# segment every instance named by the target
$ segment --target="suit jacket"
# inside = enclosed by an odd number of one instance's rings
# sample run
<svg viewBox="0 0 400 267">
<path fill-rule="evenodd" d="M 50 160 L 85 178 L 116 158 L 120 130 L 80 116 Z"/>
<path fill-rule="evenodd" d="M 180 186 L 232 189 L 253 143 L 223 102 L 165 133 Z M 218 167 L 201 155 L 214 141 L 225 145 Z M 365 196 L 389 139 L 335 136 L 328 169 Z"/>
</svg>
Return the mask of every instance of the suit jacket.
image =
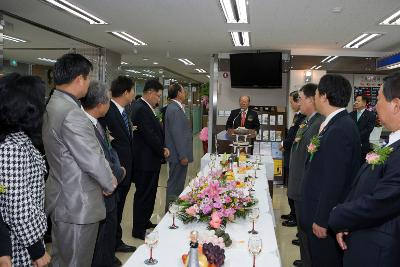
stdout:
<svg viewBox="0 0 400 267">
<path fill-rule="evenodd" d="M 105 218 L 106 212 L 103 197 L 103 190 L 111 193 L 114 189 L 112 183 L 112 172 L 97 139 L 91 122 L 75 101 L 68 95 L 59 91 L 55 91 L 46 108 L 43 125 L 43 141 L 50 168 L 49 178 L 46 183 L 45 205 L 47 213 L 54 213 L 54 220 L 75 224 L 88 224 L 97 222 Z"/>
<path fill-rule="evenodd" d="M 333 207 L 339 203 L 343 202 L 348 193 L 353 180 L 359 168 L 360 162 L 360 137 L 356 126 L 346 111 L 341 111 L 332 118 L 319 135 L 320 145 L 317 151 L 314 155 L 311 161 L 309 160 L 306 166 L 306 170 L 303 182 L 302 195 L 302 199 L 303 211 L 300 215 L 303 226 L 309 228 L 314 223 L 327 229 L 329 214 Z"/>
<path fill-rule="evenodd" d="M 390 257 L 397 257 L 396 266 L 400 266 L 400 259 L 398 255 L 400 248 L 400 161 L 400 140 L 390 145 L 393 150 L 386 161 L 382 165 L 377 165 L 372 169 L 371 165 L 364 163 L 357 174 L 350 193 L 344 203 L 337 206 L 331 212 L 329 220 L 329 224 L 332 229 L 336 231 L 349 231 L 350 233 L 346 240 L 350 242 L 346 253 L 353 254 L 352 257 L 357 256 L 352 253 L 358 247 L 352 247 L 351 244 L 361 244 L 363 251 L 365 248 L 365 254 L 359 255 L 359 257 L 367 257 L 367 255 L 375 253 L 369 244 L 374 244 L 375 250 L 380 252 L 383 258 L 384 252 L 388 248 L 392 250 Z M 369 266 L 379 266 L 371 262 Z"/>
<path fill-rule="evenodd" d="M 306 162 L 308 158 L 307 146 L 308 146 L 312 137 L 318 133 L 321 123 L 324 121 L 325 117 L 317 113 L 307 122 L 305 117 L 302 122 L 303 127 L 299 128 L 296 134 L 300 140 L 294 143 L 291 149 L 290 161 L 289 170 L 290 168 L 288 183 L 288 189 L 287 194 L 289 198 L 294 200 L 301 201 L 301 192 L 305 169 Z"/>
<path fill-rule="evenodd" d="M 357 111 L 353 111 L 349 113 L 351 117 L 355 122 L 356 123 L 359 130 L 362 149 L 362 152 L 366 153 L 370 151 L 370 146 L 369 137 L 375 126 L 376 118 L 375 113 L 368 110 L 364 110 L 364 111 L 357 122 Z"/>
<path fill-rule="evenodd" d="M 0 244 L 0 257 L 3 256 L 12 256 L 12 249 L 11 244 L 10 233 L 7 226 L 4 222 L 0 213 L 0 240 L 2 240 L 2 242 Z"/>
<path fill-rule="evenodd" d="M 124 179 L 121 184 L 123 186 L 129 186 L 133 179 L 132 177 L 133 163 L 133 151 L 132 128 L 129 123 L 129 130 L 127 129 L 124 121 L 120 112 L 115 104 L 110 100 L 110 107 L 107 113 L 104 117 L 99 119 L 99 121 L 105 130 L 108 128 L 110 135 L 114 138 L 111 142 L 112 146 L 115 150 L 117 152 L 120 163 L 126 170 L 126 175 Z"/>
<path fill-rule="evenodd" d="M 164 136 L 161 124 L 147 103 L 141 99 L 138 99 L 133 107 L 132 114 L 132 121 L 133 125 L 137 126 L 137 130 L 133 131 L 134 153 L 133 157 L 134 163 L 134 169 L 141 171 L 159 171 L 161 166 L 161 162 L 164 157 Z"/>
<path fill-rule="evenodd" d="M 257 131 L 257 133 L 260 128 L 260 123 L 258 118 L 258 114 L 256 111 L 252 110 L 249 108 L 247 112 L 244 127 L 248 129 L 253 129 Z M 226 124 L 226 130 L 231 129 L 235 129 L 241 125 L 241 117 L 240 113 L 241 109 L 234 109 L 236 110 L 232 110 Z"/>
<path fill-rule="evenodd" d="M 173 100 L 167 107 L 165 114 L 164 120 L 165 132 L 165 143 L 170 152 L 170 155 L 167 159 L 167 161 L 176 163 L 180 161 L 181 159 L 186 158 L 191 162 L 193 161 L 193 148 L 192 131 L 190 125 L 190 121 L 186 117 L 184 112 L 178 104 Z"/>
<path fill-rule="evenodd" d="M 122 182 L 124 178 L 123 173 L 118 156 L 118 155 L 114 149 L 107 143 L 110 141 L 103 138 L 98 129 L 94 126 L 95 133 L 98 140 L 104 152 L 105 157 L 109 164 L 112 171 L 114 175 L 118 181 L 118 184 Z M 105 205 L 106 207 L 106 211 L 109 212 L 115 209 L 117 204 L 116 205 L 117 197 L 115 193 L 112 194 L 108 196 L 104 196 Z M 106 134 L 108 133 L 103 133 Z"/>
<path fill-rule="evenodd" d="M 296 134 L 302 121 L 304 120 L 306 116 L 300 113 L 296 113 L 293 119 L 293 123 L 287 132 L 286 138 L 283 141 L 283 148 L 285 149 L 283 153 L 284 161 L 284 167 L 289 169 L 291 148 L 293 143 L 295 139 Z"/>
</svg>

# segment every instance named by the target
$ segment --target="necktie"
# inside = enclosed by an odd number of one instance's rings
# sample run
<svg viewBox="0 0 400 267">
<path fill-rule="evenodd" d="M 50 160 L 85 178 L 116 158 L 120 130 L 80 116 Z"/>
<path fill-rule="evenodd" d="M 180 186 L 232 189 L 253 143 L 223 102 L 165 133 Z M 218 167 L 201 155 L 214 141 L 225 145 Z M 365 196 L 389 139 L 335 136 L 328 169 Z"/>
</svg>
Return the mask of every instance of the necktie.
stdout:
<svg viewBox="0 0 400 267">
<path fill-rule="evenodd" d="M 357 111 L 357 121 L 360 119 L 361 113 L 362 112 Z"/>
<path fill-rule="evenodd" d="M 244 127 L 246 118 L 246 112 L 242 112 L 241 119 L 241 127 Z"/>
<path fill-rule="evenodd" d="M 127 130 L 130 136 L 129 125 L 129 120 L 126 112 L 124 110 L 121 115 L 122 115 L 123 120 Z"/>
<path fill-rule="evenodd" d="M 104 141 L 105 139 L 105 135 L 104 130 L 100 123 L 98 121 L 96 125 L 97 126 L 95 126 L 99 132 L 103 139 Z"/>
</svg>

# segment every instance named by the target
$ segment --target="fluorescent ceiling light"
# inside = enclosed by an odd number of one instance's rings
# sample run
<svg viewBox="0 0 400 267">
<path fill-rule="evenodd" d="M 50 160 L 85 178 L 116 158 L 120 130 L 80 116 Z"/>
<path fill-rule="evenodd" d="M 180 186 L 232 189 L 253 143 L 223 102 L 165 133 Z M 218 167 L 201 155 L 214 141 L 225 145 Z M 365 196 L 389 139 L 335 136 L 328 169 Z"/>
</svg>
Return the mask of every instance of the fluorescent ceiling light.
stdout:
<svg viewBox="0 0 400 267">
<path fill-rule="evenodd" d="M 10 41 L 16 42 L 19 43 L 17 42 L 22 42 L 24 43 L 28 41 L 14 37 L 3 34 L 3 38 Z"/>
<path fill-rule="evenodd" d="M 56 62 L 56 60 L 45 58 L 36 58 L 39 60 L 47 62 L 54 63 Z"/>
<path fill-rule="evenodd" d="M 184 64 L 187 65 L 196 65 L 194 63 L 189 60 L 185 58 L 179 58 L 178 60 Z"/>
<path fill-rule="evenodd" d="M 210 80 L 210 75 L 206 75 L 208 79 L 209 78 Z"/>
<path fill-rule="evenodd" d="M 123 61 L 121 61 L 121 65 L 128 65 L 128 63 Z"/>
<path fill-rule="evenodd" d="M 139 73 L 137 74 L 142 73 L 140 71 L 132 70 L 133 69 L 129 69 L 125 71 L 128 71 L 126 72 Z"/>
<path fill-rule="evenodd" d="M 151 73 L 155 73 L 155 72 L 147 69 L 142 71 L 144 72 Z"/>
<path fill-rule="evenodd" d="M 385 19 L 380 23 L 378 24 L 383 25 L 400 25 L 400 10 L 399 10 L 387 18 Z"/>
<path fill-rule="evenodd" d="M 321 68 L 322 66 L 323 65 L 320 65 L 314 69 L 317 70 Z"/>
<path fill-rule="evenodd" d="M 249 32 L 230 32 L 233 44 L 238 47 L 245 46 L 250 46 L 250 41 Z"/>
<path fill-rule="evenodd" d="M 344 46 L 342 47 L 345 48 L 358 48 L 365 44 L 373 39 L 374 39 L 379 37 L 383 35 L 380 33 L 364 33 L 359 36 Z"/>
<path fill-rule="evenodd" d="M 203 69 L 195 69 L 197 72 L 201 73 L 205 73 L 207 72 Z"/>
<path fill-rule="evenodd" d="M 148 74 L 143 74 L 143 76 L 154 78 L 155 76 Z"/>
<path fill-rule="evenodd" d="M 143 46 L 147 45 L 147 44 L 131 35 L 123 31 L 113 31 L 109 33 L 121 39 L 133 44 L 133 45 L 138 46 Z"/>
<path fill-rule="evenodd" d="M 331 62 L 337 58 L 339 57 L 337 56 L 329 56 L 325 58 L 320 62 L 322 63 L 327 62 L 325 63 L 330 63 Z"/>
<path fill-rule="evenodd" d="M 316 65 L 313 66 L 309 69 L 312 70 L 316 68 L 318 66 Z"/>
<path fill-rule="evenodd" d="M 108 23 L 92 14 L 80 8 L 65 0 L 42 0 L 49 4 L 65 11 L 69 13 L 86 21 L 91 24 L 108 24 Z"/>
<path fill-rule="evenodd" d="M 227 23 L 248 23 L 247 4 L 247 0 L 220 0 L 220 4 L 222 8 Z"/>
<path fill-rule="evenodd" d="M 153 62 L 154 65 L 158 65 L 160 63 L 156 62 Z"/>
<path fill-rule="evenodd" d="M 150 59 L 148 58 L 143 58 L 144 61 L 148 61 Z"/>
</svg>

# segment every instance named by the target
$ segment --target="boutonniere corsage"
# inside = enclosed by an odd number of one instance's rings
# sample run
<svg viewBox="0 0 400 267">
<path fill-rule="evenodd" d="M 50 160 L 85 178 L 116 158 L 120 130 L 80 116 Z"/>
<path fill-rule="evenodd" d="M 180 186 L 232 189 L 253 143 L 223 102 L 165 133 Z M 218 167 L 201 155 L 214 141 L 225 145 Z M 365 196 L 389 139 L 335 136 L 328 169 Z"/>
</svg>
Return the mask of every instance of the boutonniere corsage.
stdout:
<svg viewBox="0 0 400 267">
<path fill-rule="evenodd" d="M 6 186 L 5 186 L 1 184 L 0 185 L 0 194 L 6 193 L 7 189 Z"/>
<path fill-rule="evenodd" d="M 392 151 L 393 151 L 393 148 L 391 147 L 384 147 L 374 146 L 374 147 L 373 151 L 368 153 L 365 158 L 367 163 L 370 165 L 371 165 L 372 170 L 374 170 L 375 165 L 380 165 L 384 164 L 387 159 Z"/>
<path fill-rule="evenodd" d="M 303 123 L 299 125 L 299 128 L 302 129 L 306 126 L 306 123 Z"/>
<path fill-rule="evenodd" d="M 138 128 L 138 126 L 134 125 L 133 124 L 130 120 L 129 122 L 132 132 L 136 131 Z"/>
<path fill-rule="evenodd" d="M 115 138 L 111 136 L 111 133 L 108 127 L 106 127 L 105 134 L 106 142 L 109 148 L 111 148 L 111 141 L 115 140 L 113 139 Z"/>
<path fill-rule="evenodd" d="M 308 153 L 310 153 L 310 161 L 312 161 L 314 155 L 318 150 L 320 146 L 320 140 L 318 135 L 315 135 L 311 138 L 310 143 L 307 148 Z"/>
<path fill-rule="evenodd" d="M 154 114 L 157 119 L 158 120 L 160 121 L 158 122 L 162 122 L 163 120 L 163 114 L 160 112 L 155 112 Z"/>
</svg>

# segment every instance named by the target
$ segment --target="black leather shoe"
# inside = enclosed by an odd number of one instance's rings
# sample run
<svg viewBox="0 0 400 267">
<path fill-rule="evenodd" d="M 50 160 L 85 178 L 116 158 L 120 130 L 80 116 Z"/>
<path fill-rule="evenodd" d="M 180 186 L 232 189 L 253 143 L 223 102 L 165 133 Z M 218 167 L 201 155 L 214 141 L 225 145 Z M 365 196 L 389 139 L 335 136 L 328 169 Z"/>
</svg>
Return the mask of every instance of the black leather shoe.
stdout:
<svg viewBox="0 0 400 267">
<path fill-rule="evenodd" d="M 302 261 L 300 260 L 295 260 L 293 263 L 293 265 L 297 267 L 301 267 L 304 266 Z"/>
<path fill-rule="evenodd" d="M 123 253 L 134 252 L 136 249 L 136 247 L 128 245 L 124 243 L 120 244 L 120 245 L 116 247 L 116 252 L 125 252 Z"/>
<path fill-rule="evenodd" d="M 144 233 L 142 234 L 132 233 L 132 237 L 143 240 L 145 239 L 145 234 Z"/>
<path fill-rule="evenodd" d="M 297 226 L 297 222 L 294 220 L 289 220 L 282 222 L 282 226 L 289 227 L 295 227 Z"/>
<path fill-rule="evenodd" d="M 294 239 L 293 241 L 292 239 L 292 244 L 296 246 L 300 246 L 300 244 L 299 239 Z"/>
<path fill-rule="evenodd" d="M 114 255 L 113 263 L 113 267 L 115 267 L 122 266 L 122 262 L 116 257 Z"/>
<path fill-rule="evenodd" d="M 156 224 L 154 224 L 149 221 L 146 227 L 146 229 L 149 229 L 154 228 L 158 225 Z"/>
<path fill-rule="evenodd" d="M 286 220 L 292 220 L 293 218 L 294 217 L 290 214 L 285 214 L 287 215 L 281 215 L 281 219 Z"/>
</svg>

